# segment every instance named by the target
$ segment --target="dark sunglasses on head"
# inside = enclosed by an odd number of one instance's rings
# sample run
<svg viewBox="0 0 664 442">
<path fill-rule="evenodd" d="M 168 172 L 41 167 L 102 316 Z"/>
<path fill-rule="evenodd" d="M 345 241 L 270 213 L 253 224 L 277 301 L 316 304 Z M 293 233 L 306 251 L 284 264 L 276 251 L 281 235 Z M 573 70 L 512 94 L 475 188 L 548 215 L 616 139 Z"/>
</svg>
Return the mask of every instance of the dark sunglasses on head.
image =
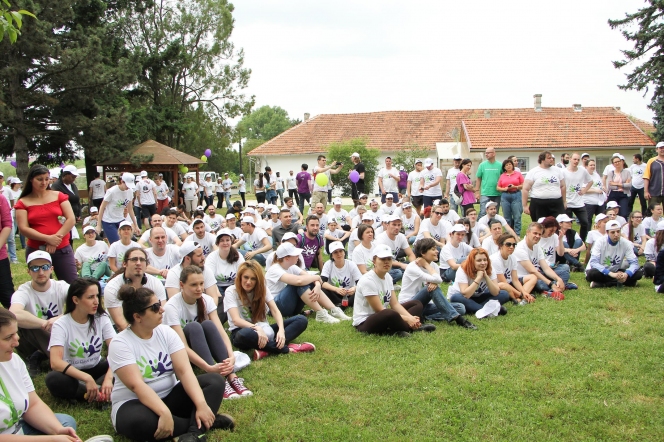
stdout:
<svg viewBox="0 0 664 442">
<path fill-rule="evenodd" d="M 510 242 L 506 242 L 505 241 L 504 246 L 506 246 L 510 248 L 517 246 L 516 245 L 516 243 Z"/>
<path fill-rule="evenodd" d="M 44 264 L 40 266 L 28 266 L 29 270 L 36 273 L 37 272 L 41 269 L 41 270 L 46 271 L 50 270 L 52 266 L 51 264 Z"/>
<path fill-rule="evenodd" d="M 161 308 L 161 303 L 159 302 L 157 302 L 142 309 L 140 310 L 143 311 L 150 309 L 155 313 L 157 313 L 159 312 Z"/>
</svg>

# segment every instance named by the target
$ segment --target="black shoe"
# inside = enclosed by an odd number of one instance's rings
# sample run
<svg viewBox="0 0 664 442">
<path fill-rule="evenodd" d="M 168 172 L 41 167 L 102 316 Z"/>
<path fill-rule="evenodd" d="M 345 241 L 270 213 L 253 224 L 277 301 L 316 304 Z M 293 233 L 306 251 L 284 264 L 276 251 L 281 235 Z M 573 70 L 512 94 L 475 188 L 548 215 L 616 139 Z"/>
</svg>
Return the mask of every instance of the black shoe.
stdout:
<svg viewBox="0 0 664 442">
<path fill-rule="evenodd" d="M 412 336 L 411 333 L 404 331 L 400 331 L 396 333 L 395 336 L 403 338 L 407 338 Z"/>
<path fill-rule="evenodd" d="M 477 326 L 476 326 L 466 319 L 460 315 L 455 319 L 456 324 L 462 327 L 469 329 L 477 330 Z"/>
<path fill-rule="evenodd" d="M 40 351 L 35 351 L 29 358 L 28 372 L 31 378 L 35 378 L 37 376 L 41 374 L 41 363 L 46 357 Z"/>
<path fill-rule="evenodd" d="M 507 309 L 503 306 L 501 305 L 498 315 L 506 315 L 508 313 Z"/>
<path fill-rule="evenodd" d="M 436 326 L 432 324 L 428 323 L 424 324 L 422 324 L 420 328 L 413 331 L 421 331 L 428 332 L 432 332 L 436 330 Z"/>
<path fill-rule="evenodd" d="M 198 433 L 190 432 L 182 435 L 176 438 L 177 442 L 206 442 L 207 440 L 205 433 Z"/>
<path fill-rule="evenodd" d="M 660 288 L 656 291 L 659 293 L 664 293 L 664 284 L 662 284 L 658 287 Z"/>
<path fill-rule="evenodd" d="M 235 427 L 235 421 L 230 415 L 226 414 L 217 414 L 214 422 L 210 429 L 217 429 L 233 431 Z"/>
</svg>

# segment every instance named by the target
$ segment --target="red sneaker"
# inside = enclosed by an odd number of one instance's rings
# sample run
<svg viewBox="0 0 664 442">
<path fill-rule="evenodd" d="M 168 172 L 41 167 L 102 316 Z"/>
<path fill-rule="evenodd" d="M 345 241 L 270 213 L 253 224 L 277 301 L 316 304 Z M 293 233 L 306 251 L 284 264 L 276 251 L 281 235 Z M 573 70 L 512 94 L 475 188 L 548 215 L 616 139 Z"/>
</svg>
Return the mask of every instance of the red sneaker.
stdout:
<svg viewBox="0 0 664 442">
<path fill-rule="evenodd" d="M 560 301 L 564 300 L 565 298 L 564 294 L 560 292 L 555 291 L 551 293 L 550 297 L 555 300 Z"/>
<path fill-rule="evenodd" d="M 249 396 L 253 395 L 253 394 L 249 389 L 245 387 L 243 383 L 244 379 L 237 377 L 235 377 L 235 378 L 229 381 L 227 379 L 227 385 L 230 384 L 237 394 L 241 396 Z"/>
<path fill-rule="evenodd" d="M 230 382 L 226 382 L 225 389 L 223 395 L 223 399 L 226 400 L 231 400 L 240 398 L 240 396 L 235 390 L 231 384 Z"/>
<path fill-rule="evenodd" d="M 269 353 L 265 351 L 259 350 L 255 350 L 253 356 L 253 360 L 256 361 L 257 361 L 266 357 L 269 356 Z"/>
<path fill-rule="evenodd" d="M 295 343 L 288 344 L 289 349 L 294 353 L 308 352 L 312 352 L 316 349 L 313 343 L 305 342 L 301 344 L 293 344 Z"/>
</svg>

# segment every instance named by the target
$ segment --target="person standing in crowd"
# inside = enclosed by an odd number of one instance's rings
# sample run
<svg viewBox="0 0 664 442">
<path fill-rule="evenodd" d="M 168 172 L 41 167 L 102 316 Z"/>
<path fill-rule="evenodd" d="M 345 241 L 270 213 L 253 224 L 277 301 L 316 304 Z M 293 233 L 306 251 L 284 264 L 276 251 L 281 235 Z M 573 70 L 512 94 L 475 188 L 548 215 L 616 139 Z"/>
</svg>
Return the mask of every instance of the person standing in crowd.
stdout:
<svg viewBox="0 0 664 442">
<path fill-rule="evenodd" d="M 8 252 L 11 264 L 19 264 L 16 252 L 16 234 L 18 231 L 18 227 L 16 221 L 15 209 L 14 207 L 21 193 L 21 186 L 22 182 L 17 176 L 9 179 L 8 185 L 3 188 L 3 194 L 7 200 L 11 209 L 12 230 L 8 236 L 7 243 Z M 21 233 L 19 236 L 22 248 L 25 249 L 25 238 Z"/>
<path fill-rule="evenodd" d="M 392 159 L 388 156 L 385 160 L 385 167 L 381 168 L 378 173 L 378 183 L 381 196 L 381 203 L 385 203 L 385 198 L 387 193 L 391 193 L 394 199 L 398 199 L 398 182 L 400 178 L 397 170 L 392 165 Z"/>
<path fill-rule="evenodd" d="M 563 170 L 557 167 L 553 167 L 554 163 L 553 155 L 549 151 L 545 151 L 539 154 L 538 159 L 539 165 L 529 170 L 525 178 L 522 190 L 522 205 L 526 214 L 530 216 L 534 223 L 541 217 L 552 216 L 554 217 L 561 213 L 565 212 L 566 202 L 566 187 Z M 530 196 L 530 203 L 527 201 Z"/>
<path fill-rule="evenodd" d="M 157 208 L 156 204 L 157 198 L 157 184 L 148 177 L 147 171 L 141 171 L 141 180 L 137 183 L 136 194 L 136 198 L 138 201 L 143 221 L 143 225 L 149 226 L 149 219 L 153 214 L 157 213 Z"/>
<path fill-rule="evenodd" d="M 169 188 L 163 178 L 163 174 L 159 173 L 160 174 L 155 174 L 154 179 L 156 194 L 156 200 L 157 204 L 156 209 L 156 213 L 161 215 L 165 209 L 169 206 L 170 197 L 169 196 Z"/>
<path fill-rule="evenodd" d="M 266 166 L 264 176 L 265 179 L 266 201 L 269 204 L 276 204 L 277 197 L 276 186 L 276 175 L 272 171 L 271 166 Z"/>
<path fill-rule="evenodd" d="M 409 173 L 405 171 L 404 166 L 400 166 L 399 169 L 399 174 L 400 178 L 398 184 L 398 190 L 400 195 L 405 196 L 407 195 L 407 186 Z"/>
<path fill-rule="evenodd" d="M 411 203 L 415 208 L 416 212 L 419 217 L 420 212 L 423 202 L 423 196 L 420 190 L 420 183 L 421 175 L 423 168 L 423 163 L 421 159 L 416 159 L 414 166 L 415 169 L 409 173 L 407 187 L 407 196 Z"/>
<path fill-rule="evenodd" d="M 640 269 L 638 260 L 633 251 L 633 244 L 627 239 L 622 237 L 620 225 L 617 221 L 609 221 L 606 225 L 607 235 L 599 239 L 593 244 L 590 258 L 586 272 L 586 279 L 590 284 L 590 288 L 597 288 L 612 287 L 620 284 L 630 287 L 636 286 L 637 281 L 643 277 L 643 270 Z M 622 266 L 626 261 L 628 268 L 623 270 Z"/>
<path fill-rule="evenodd" d="M 276 190 L 279 198 L 280 204 L 280 205 L 284 206 L 284 187 L 285 185 L 284 178 L 282 178 L 279 171 L 277 171 L 276 174 Z"/>
<path fill-rule="evenodd" d="M 260 171 L 256 172 L 257 177 L 254 181 L 254 192 L 256 197 L 257 203 L 264 203 L 266 199 L 266 185 L 264 181 L 264 175 Z"/>
<path fill-rule="evenodd" d="M 646 165 L 643 161 L 641 154 L 633 154 L 633 164 L 629 168 L 632 178 L 631 194 L 629 200 L 629 211 L 632 212 L 633 210 L 634 203 L 637 197 L 639 198 L 640 206 L 641 210 L 645 212 L 647 209 L 647 203 L 644 194 L 644 182 L 643 178 L 646 167 Z"/>
<path fill-rule="evenodd" d="M 606 193 L 602 183 L 602 179 L 596 170 L 596 160 L 588 159 L 585 169 L 590 176 L 591 185 L 583 196 L 583 201 L 586 209 L 587 217 L 587 223 L 589 230 L 593 223 L 593 217 L 603 212 L 604 204 L 606 200 Z"/>
<path fill-rule="evenodd" d="M 657 203 L 664 203 L 664 142 L 661 141 L 656 144 L 657 156 L 650 159 L 647 164 L 643 175 L 644 185 L 644 195 L 651 205 Z"/>
<path fill-rule="evenodd" d="M 49 170 L 44 166 L 36 164 L 30 168 L 24 189 L 15 206 L 17 222 L 19 229 L 28 239 L 26 250 L 26 257 L 38 250 L 45 250 L 51 257 L 56 275 L 61 280 L 71 283 L 78 277 L 74 255 L 71 245 L 71 231 L 76 222 L 75 215 L 68 200 L 68 194 L 57 191 L 49 190 Z"/>
<path fill-rule="evenodd" d="M 352 170 L 356 171 L 359 175 L 359 180 L 355 183 L 351 182 L 351 188 L 352 198 L 354 201 L 358 200 L 359 195 L 366 193 L 365 188 L 365 166 L 361 161 L 359 153 L 355 152 L 351 156 L 351 160 L 353 163 Z"/>
<path fill-rule="evenodd" d="M 293 170 L 289 170 L 289 175 L 286 179 L 287 186 L 288 190 L 288 196 L 295 200 L 297 205 L 299 206 L 299 197 L 297 188 L 297 184 L 296 177 L 294 174 Z"/>
<path fill-rule="evenodd" d="M 608 201 L 614 201 L 618 204 L 620 217 L 627 218 L 629 214 L 629 200 L 631 192 L 631 172 L 624 167 L 624 160 L 618 157 L 612 157 L 613 170 L 608 170 L 607 179 L 607 185 L 609 192 L 608 197 Z"/>
<path fill-rule="evenodd" d="M 588 216 L 583 197 L 593 185 L 591 176 L 585 168 L 579 167 L 580 157 L 578 153 L 573 153 L 569 162 L 567 168 L 563 169 L 566 186 L 566 204 L 567 202 L 566 213 L 568 217 L 575 215 L 579 221 L 581 239 L 585 240 L 590 226 L 588 222 Z"/>
<path fill-rule="evenodd" d="M 81 206 L 78 188 L 75 183 L 75 181 L 78 176 L 77 168 L 73 165 L 68 165 L 63 169 L 59 178 L 51 186 L 51 190 L 59 191 L 67 195 L 69 203 L 71 206 L 77 222 L 80 221 L 81 213 Z"/>
<path fill-rule="evenodd" d="M 560 162 L 556 164 L 556 167 L 563 169 L 565 169 L 568 167 L 570 160 L 570 156 L 568 153 L 565 153 L 561 154 L 561 160 Z"/>
<path fill-rule="evenodd" d="M 217 196 L 217 203 L 216 208 L 219 209 L 223 208 L 224 196 L 224 187 L 222 182 L 223 180 L 221 176 L 217 176 L 217 182 L 215 185 L 215 192 Z M 227 209 L 229 208 L 227 205 Z"/>
<path fill-rule="evenodd" d="M 243 174 L 239 174 L 238 189 L 238 193 L 241 198 L 243 206 L 246 205 L 245 194 L 246 196 L 246 183 L 245 178 Z M 230 207 L 227 209 L 230 210 Z"/>
<path fill-rule="evenodd" d="M 313 188 L 312 177 L 307 170 L 308 170 L 308 164 L 304 163 L 301 166 L 301 170 L 296 177 L 298 194 L 299 196 L 299 208 L 301 213 L 304 213 L 304 205 L 305 201 L 311 205 L 310 198 L 311 200 L 311 193 Z"/>
<path fill-rule="evenodd" d="M 461 155 L 456 154 L 453 159 L 453 167 L 447 170 L 444 198 L 448 200 L 450 204 L 452 211 L 457 212 L 459 207 L 451 196 L 454 194 L 454 190 L 456 186 L 456 179 L 457 175 L 461 172 L 461 163 L 462 159 Z"/>
<path fill-rule="evenodd" d="M 438 199 L 442 199 L 442 191 L 440 184 L 442 177 L 442 173 L 440 169 L 434 165 L 434 161 L 430 158 L 426 158 L 424 161 L 424 168 L 421 174 L 419 191 L 423 194 L 423 206 L 424 208 L 432 206 L 434 201 Z"/>
<path fill-rule="evenodd" d="M 331 181 L 331 174 L 335 174 L 339 173 L 343 165 L 338 162 L 328 166 L 326 157 L 323 155 L 319 155 L 317 159 L 317 166 L 313 168 L 313 173 L 317 178 L 318 174 L 326 174 L 328 183 L 321 187 L 314 178 L 313 187 L 313 192 L 311 198 L 311 206 L 315 206 L 319 202 L 324 203 L 325 209 L 328 201 L 328 188 Z M 335 165 L 337 169 L 334 169 Z"/>
<path fill-rule="evenodd" d="M 119 240 L 119 236 L 118 232 L 120 225 L 126 218 L 129 215 L 133 224 L 134 233 L 140 236 L 140 232 L 134 212 L 129 208 L 130 204 L 133 199 L 134 191 L 136 187 L 134 183 L 134 176 L 130 173 L 123 173 L 119 180 L 118 184 L 107 191 L 99 211 L 99 217 L 102 222 L 95 227 L 98 234 L 103 230 L 106 238 L 110 245 Z"/>
<path fill-rule="evenodd" d="M 497 189 L 498 181 L 502 172 L 502 164 L 496 160 L 495 148 L 490 147 L 485 150 L 486 161 L 480 163 L 476 175 L 477 177 L 475 185 L 475 196 L 480 202 L 480 218 L 485 215 L 486 211 L 485 207 L 488 201 L 495 201 L 499 207 L 501 203 L 501 194 Z"/>
<path fill-rule="evenodd" d="M 6 308 L 10 308 L 11 297 L 14 292 L 14 288 L 9 257 L 6 245 L 8 237 L 13 233 L 11 210 L 6 198 L 0 192 L 0 303 Z"/>
<path fill-rule="evenodd" d="M 460 163 L 461 170 L 456 177 L 456 185 L 461 193 L 462 195 L 461 205 L 462 209 L 462 215 L 467 216 L 468 209 L 474 208 L 474 205 L 477 201 L 475 194 L 473 185 L 470 178 L 470 172 L 472 165 L 472 161 L 469 159 L 465 159 Z"/>
<path fill-rule="evenodd" d="M 211 174 L 207 174 L 203 183 L 204 191 L 204 195 L 205 207 L 213 205 L 214 201 L 215 184 L 212 180 Z"/>
<path fill-rule="evenodd" d="M 186 179 L 186 183 L 183 184 L 182 189 L 184 193 L 185 212 L 190 215 L 194 211 L 196 204 L 196 194 L 198 187 L 194 181 L 192 176 L 188 176 Z"/>
<path fill-rule="evenodd" d="M 99 209 L 103 200 L 104 196 L 106 192 L 106 182 L 100 178 L 100 173 L 96 171 L 93 174 L 93 179 L 90 183 L 89 188 L 89 198 L 93 205 Z"/>
<path fill-rule="evenodd" d="M 515 170 L 512 160 L 506 159 L 502 164 L 502 173 L 499 178 L 496 189 L 502 193 L 501 200 L 504 218 L 510 227 L 520 238 L 522 211 L 523 213 L 521 191 L 524 182 L 524 178 L 521 173 Z"/>
</svg>

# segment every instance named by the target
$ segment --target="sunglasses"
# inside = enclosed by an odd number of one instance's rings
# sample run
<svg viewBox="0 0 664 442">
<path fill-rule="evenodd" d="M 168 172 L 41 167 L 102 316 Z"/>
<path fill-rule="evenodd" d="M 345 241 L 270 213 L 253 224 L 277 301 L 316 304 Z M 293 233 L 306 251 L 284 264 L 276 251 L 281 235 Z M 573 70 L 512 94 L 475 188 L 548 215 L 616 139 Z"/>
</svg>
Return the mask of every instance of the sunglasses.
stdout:
<svg viewBox="0 0 664 442">
<path fill-rule="evenodd" d="M 160 311 L 161 307 L 162 307 L 160 302 L 157 302 L 142 309 L 140 310 L 142 311 L 144 311 L 151 308 L 152 312 L 157 313 Z"/>
<path fill-rule="evenodd" d="M 511 242 L 507 242 L 503 244 L 505 246 L 509 248 L 515 247 L 516 245 L 516 243 Z"/>
<path fill-rule="evenodd" d="M 128 258 L 128 261 L 135 262 L 133 263 L 139 262 L 143 263 L 147 262 L 147 259 L 143 257 L 131 257 L 133 258 Z"/>
<path fill-rule="evenodd" d="M 28 266 L 29 270 L 35 273 L 37 273 L 40 269 L 44 271 L 47 271 L 51 269 L 53 265 L 49 264 L 43 264 L 45 265 L 37 266 Z"/>
<path fill-rule="evenodd" d="M 433 212 L 433 213 L 439 216 L 443 216 L 443 212 L 438 212 L 437 211 Z"/>
</svg>

